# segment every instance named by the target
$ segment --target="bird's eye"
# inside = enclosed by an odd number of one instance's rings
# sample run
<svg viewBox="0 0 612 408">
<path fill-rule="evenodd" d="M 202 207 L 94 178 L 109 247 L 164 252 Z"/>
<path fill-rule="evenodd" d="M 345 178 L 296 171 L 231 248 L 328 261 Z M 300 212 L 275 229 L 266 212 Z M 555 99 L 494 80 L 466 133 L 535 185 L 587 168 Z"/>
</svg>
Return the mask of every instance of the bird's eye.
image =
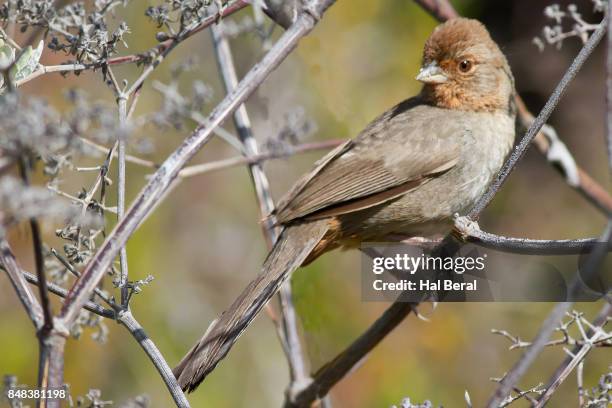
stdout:
<svg viewBox="0 0 612 408">
<path fill-rule="evenodd" d="M 469 72 L 472 68 L 473 64 L 472 61 L 468 60 L 462 60 L 459 64 L 459 68 L 461 72 L 465 73 Z"/>
</svg>

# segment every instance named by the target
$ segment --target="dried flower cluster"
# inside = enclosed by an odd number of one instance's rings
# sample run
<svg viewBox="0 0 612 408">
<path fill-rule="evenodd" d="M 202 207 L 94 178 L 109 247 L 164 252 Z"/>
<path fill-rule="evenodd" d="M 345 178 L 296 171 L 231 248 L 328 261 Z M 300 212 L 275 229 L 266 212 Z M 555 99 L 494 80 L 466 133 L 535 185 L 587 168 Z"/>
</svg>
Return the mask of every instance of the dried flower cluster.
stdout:
<svg viewBox="0 0 612 408">
<path fill-rule="evenodd" d="M 555 46 L 560 49 L 565 39 L 575 37 L 579 38 L 583 44 L 587 41 L 589 36 L 599 25 L 599 23 L 589 23 L 585 21 L 575 4 L 569 4 L 564 11 L 559 4 L 554 4 L 544 8 L 544 15 L 550 20 L 552 20 L 552 25 L 545 26 L 542 31 L 542 37 L 534 37 L 533 42 L 542 52 L 546 44 Z M 607 0 L 591 0 L 593 4 L 593 12 L 606 14 L 608 7 Z M 572 26 L 568 29 L 563 26 L 568 25 Z"/>
</svg>

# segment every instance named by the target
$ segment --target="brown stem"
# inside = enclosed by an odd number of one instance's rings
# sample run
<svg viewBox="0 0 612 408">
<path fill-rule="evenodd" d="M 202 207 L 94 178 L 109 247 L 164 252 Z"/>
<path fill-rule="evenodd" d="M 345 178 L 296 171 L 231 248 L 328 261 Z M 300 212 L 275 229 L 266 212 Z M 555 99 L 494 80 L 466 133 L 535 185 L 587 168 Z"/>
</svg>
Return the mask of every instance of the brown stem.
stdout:
<svg viewBox="0 0 612 408">
<path fill-rule="evenodd" d="M 0 237 L 0 264 L 6 272 L 12 284 L 19 299 L 26 310 L 37 331 L 43 327 L 44 323 L 43 311 L 37 298 L 35 297 L 23 276 L 9 245 L 4 237 Z"/>
<path fill-rule="evenodd" d="M 38 283 L 39 294 L 44 320 L 42 330 L 51 330 L 53 326 L 52 315 L 49 299 L 46 275 L 44 269 L 44 261 L 42 245 L 42 240 L 39 223 L 36 218 L 32 218 L 29 220 L 32 236 L 32 242 L 35 261 L 35 266 L 39 284 Z M 30 183 L 28 158 L 22 157 L 19 161 L 19 169 L 21 177 L 25 185 L 29 185 Z"/>
<path fill-rule="evenodd" d="M 41 384 L 41 388 L 53 390 L 65 389 L 64 376 L 64 349 L 66 341 L 66 335 L 53 330 L 52 332 L 40 339 L 40 359 L 45 381 Z M 62 400 L 58 399 L 44 399 L 39 399 L 39 407 L 50 408 L 60 408 L 62 404 Z"/>
</svg>

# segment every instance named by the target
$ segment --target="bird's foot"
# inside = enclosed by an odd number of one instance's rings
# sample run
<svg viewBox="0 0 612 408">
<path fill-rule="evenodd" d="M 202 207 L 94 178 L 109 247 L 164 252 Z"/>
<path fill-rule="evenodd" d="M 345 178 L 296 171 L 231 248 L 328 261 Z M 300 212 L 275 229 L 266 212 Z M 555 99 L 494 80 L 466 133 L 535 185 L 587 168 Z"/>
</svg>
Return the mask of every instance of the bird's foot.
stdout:
<svg viewBox="0 0 612 408">
<path fill-rule="evenodd" d="M 463 241 L 466 241 L 468 237 L 473 236 L 477 236 L 481 230 L 477 222 L 472 220 L 466 216 L 459 216 L 459 214 L 455 214 L 454 219 L 454 224 L 453 233 L 459 238 Z"/>
</svg>

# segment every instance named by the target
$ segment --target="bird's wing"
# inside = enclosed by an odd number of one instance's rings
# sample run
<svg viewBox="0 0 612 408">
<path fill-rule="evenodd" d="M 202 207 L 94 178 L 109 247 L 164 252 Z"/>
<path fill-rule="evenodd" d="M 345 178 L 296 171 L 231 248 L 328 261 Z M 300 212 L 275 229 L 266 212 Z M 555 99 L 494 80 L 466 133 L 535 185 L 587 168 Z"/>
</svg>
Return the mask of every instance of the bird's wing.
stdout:
<svg viewBox="0 0 612 408">
<path fill-rule="evenodd" d="M 374 206 L 402 195 L 452 168 L 459 158 L 459 137 L 452 137 L 453 133 L 461 131 L 461 126 L 453 125 L 447 127 L 431 125 L 442 118 L 438 109 L 421 105 L 418 100 L 413 99 L 404 102 L 374 120 L 357 138 L 338 147 L 318 162 L 314 170 L 301 179 L 296 185 L 279 203 L 276 214 L 277 223 L 286 223 L 299 218 L 317 218 L 342 214 Z"/>
</svg>

